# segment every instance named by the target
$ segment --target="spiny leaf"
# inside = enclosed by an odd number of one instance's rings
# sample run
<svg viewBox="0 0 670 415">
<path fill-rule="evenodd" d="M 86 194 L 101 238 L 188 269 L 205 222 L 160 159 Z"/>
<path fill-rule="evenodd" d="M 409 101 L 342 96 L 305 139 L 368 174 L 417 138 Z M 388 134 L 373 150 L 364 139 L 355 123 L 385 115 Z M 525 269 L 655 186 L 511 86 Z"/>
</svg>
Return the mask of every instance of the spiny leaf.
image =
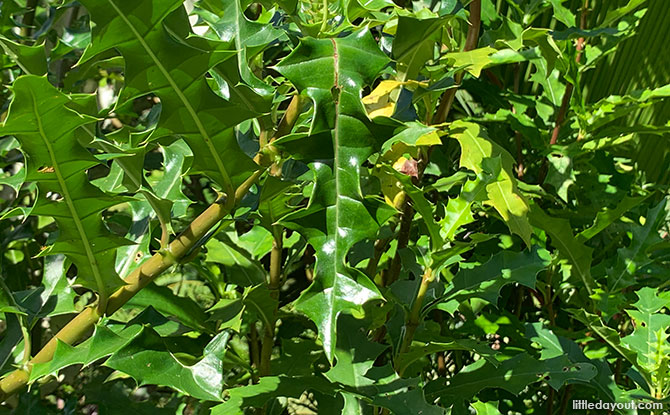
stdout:
<svg viewBox="0 0 670 415">
<path fill-rule="evenodd" d="M 240 0 L 225 1 L 222 11 L 223 17 L 219 19 L 212 16 L 206 19 L 210 25 L 224 42 L 233 42 L 238 52 L 238 68 L 242 79 L 256 91 L 264 95 L 272 94 L 272 88 L 260 80 L 253 74 L 248 65 L 248 60 L 261 51 L 281 36 L 282 32 L 271 25 L 247 20 Z"/>
<path fill-rule="evenodd" d="M 119 173 L 132 182 L 131 189 L 138 189 L 143 200 L 136 200 L 129 203 L 133 222 L 125 238 L 134 241 L 135 245 L 120 248 L 117 252 L 117 259 L 116 268 L 120 275 L 127 275 L 150 257 L 149 245 L 151 241 L 151 235 L 149 231 L 152 220 L 158 217 L 161 224 L 165 226 L 168 233 L 172 232 L 171 217 L 182 217 L 191 201 L 182 193 L 182 171 L 187 155 L 191 153 L 184 141 L 180 140 L 162 148 L 164 169 L 160 178 L 148 182 L 142 173 L 143 162 L 138 166 L 121 161 L 130 157 L 122 157 L 114 160 L 110 176 L 114 170 L 115 165 L 120 166 Z"/>
<path fill-rule="evenodd" d="M 649 372 L 638 364 L 636 353 L 630 350 L 622 345 L 620 336 L 618 332 L 604 324 L 600 318 L 596 315 L 589 313 L 582 309 L 568 309 L 567 311 L 572 314 L 574 318 L 586 326 L 595 333 L 617 352 L 637 368 L 647 384 L 651 384 L 651 378 Z"/>
<path fill-rule="evenodd" d="M 498 368 L 482 360 L 472 364 L 469 368 L 455 375 L 447 385 L 445 380 L 441 379 L 429 382 L 426 387 L 426 394 L 428 399 L 441 398 L 441 402 L 447 405 L 462 400 L 468 400 L 485 388 L 501 388 L 513 394 L 518 394 L 528 385 L 545 378 L 553 388 L 557 389 L 569 380 L 577 379 L 587 381 L 595 376 L 596 370 L 593 365 L 586 363 L 571 363 L 565 355 L 540 362 L 524 352 L 504 361 Z"/>
<path fill-rule="evenodd" d="M 73 133 L 78 128 L 96 121 L 92 117 L 79 114 L 67 107 L 73 102 L 49 84 L 46 77 L 28 75 L 15 80 L 13 87 L 15 97 L 10 106 L 9 115 L 4 125 L 0 129 L 0 135 L 12 134 L 19 140 L 27 162 L 26 181 L 36 181 L 43 196 L 39 198 L 31 210 L 31 215 L 52 216 L 59 225 L 59 236 L 55 243 L 41 254 L 65 254 L 77 266 L 79 282 L 89 288 L 96 289 L 103 297 L 122 285 L 122 281 L 114 270 L 116 248 L 127 243 L 124 239 L 114 236 L 106 227 L 101 216 L 102 211 L 119 203 L 121 199 L 108 196 L 89 182 L 86 171 L 99 163 L 89 151 L 78 143 Z M 56 198 L 46 199 L 49 194 L 54 194 Z"/>
<path fill-rule="evenodd" d="M 225 235 L 218 236 L 221 240 L 213 238 L 209 240 L 205 246 L 207 247 L 206 261 L 220 264 L 224 266 L 226 272 L 227 280 L 243 287 L 257 285 L 265 281 L 266 273 L 259 263 L 243 248 L 233 242 Z"/>
<path fill-rule="evenodd" d="M 478 401 L 471 404 L 472 408 L 474 408 L 476 415 L 502 415 L 498 409 L 498 401 L 492 402 L 484 402 Z"/>
<path fill-rule="evenodd" d="M 644 225 L 637 225 L 632 228 L 632 241 L 628 247 L 621 248 L 617 251 L 618 255 L 616 265 L 608 273 L 607 277 L 608 285 L 611 291 L 633 285 L 635 282 L 634 277 L 641 268 L 652 262 L 649 256 L 649 250 L 656 244 L 663 241 L 657 231 L 665 221 L 666 214 L 665 209 L 666 202 L 665 199 L 657 205 L 649 210 L 646 215 Z"/>
<path fill-rule="evenodd" d="M 514 282 L 521 284 L 530 288 L 534 288 L 537 273 L 549 265 L 548 252 L 535 247 L 529 252 L 514 252 L 504 251 L 497 254 L 484 264 L 471 268 L 462 268 L 456 275 L 452 281 L 452 288 L 445 293 L 444 300 L 455 298 L 468 298 L 472 296 L 483 298 L 495 305 L 498 301 L 500 290 L 504 285 Z"/>
<path fill-rule="evenodd" d="M 670 336 L 667 331 L 670 326 L 670 316 L 658 312 L 663 308 L 670 305 L 670 298 L 666 295 L 659 297 L 656 289 L 645 287 L 636 292 L 639 299 L 634 305 L 638 310 L 625 310 L 635 323 L 633 333 L 621 339 L 621 343 L 637 354 L 637 363 L 648 371 L 658 378 L 657 371 L 663 367 L 667 367 L 668 354 L 670 353 L 670 344 L 667 340 Z"/>
<path fill-rule="evenodd" d="M 30 74 L 42 76 L 47 74 L 47 62 L 44 45 L 29 46 L 14 42 L 4 36 L 0 36 L 0 46 L 8 56 L 12 58 L 26 74 Z"/>
<path fill-rule="evenodd" d="M 430 354 L 446 351 L 458 350 L 472 352 L 482 357 L 495 366 L 501 364 L 495 358 L 496 351 L 492 349 L 488 344 L 474 340 L 466 339 L 458 339 L 448 342 L 432 342 L 422 346 L 416 345 L 412 346 L 407 352 L 399 354 L 395 361 L 395 367 L 398 372 L 403 373 L 412 364 Z"/>
<path fill-rule="evenodd" d="M 212 327 L 204 322 L 207 320 L 206 314 L 199 304 L 187 297 L 182 297 L 175 295 L 171 289 L 153 283 L 144 288 L 127 303 L 128 306 L 135 307 L 142 309 L 146 307 L 151 306 L 164 315 L 174 317 L 183 324 L 194 329 L 206 332 L 212 332 Z"/>
<path fill-rule="evenodd" d="M 337 317 L 341 312 L 356 310 L 367 301 L 380 297 L 374 285 L 361 273 L 347 266 L 345 260 L 347 253 L 356 242 L 374 235 L 378 227 L 378 221 L 363 204 L 359 173 L 362 164 L 372 152 L 374 139 L 370 130 L 371 125 L 360 100 L 362 86 L 371 83 L 377 73 L 387 64 L 388 60 L 378 48 L 368 31 L 362 30 L 343 38 L 318 40 L 305 38 L 295 50 L 277 65 L 277 70 L 288 78 L 303 93 L 312 99 L 315 108 L 310 134 L 326 131 L 332 138 L 334 156 L 332 168 L 322 163 L 313 163 L 312 168 L 317 178 L 316 187 L 307 209 L 299 211 L 282 219 L 286 226 L 300 230 L 316 250 L 317 262 L 315 272 L 315 282 L 301 296 L 295 307 L 316 322 L 328 359 L 333 359 L 336 342 Z"/>
<path fill-rule="evenodd" d="M 663 308 L 670 306 L 670 295 L 666 292 L 659 296 L 656 288 L 644 287 L 635 292 L 639 299 L 632 305 L 641 312 L 646 313 L 656 313 Z"/>
<path fill-rule="evenodd" d="M 396 182 L 393 184 L 400 184 L 402 191 L 411 198 L 414 209 L 421 214 L 422 219 L 428 229 L 431 239 L 431 243 L 434 249 L 440 249 L 444 243 L 443 239 L 440 232 L 440 227 L 435 220 L 434 216 L 433 208 L 424 195 L 424 192 L 413 184 L 411 177 L 387 166 L 383 166 L 378 169 L 378 174 L 382 183 L 387 182 Z M 387 199 L 393 194 L 385 195 Z"/>
<path fill-rule="evenodd" d="M 257 384 L 230 389 L 228 390 L 229 398 L 225 403 L 216 406 L 212 408 L 212 415 L 240 415 L 244 414 L 244 408 L 253 407 L 261 408 L 271 399 L 279 397 L 289 397 L 298 398 L 306 391 L 317 391 L 331 395 L 335 393 L 335 387 L 321 376 L 296 376 L 292 377 L 282 376 L 269 376 L 267 377 L 262 377 Z"/>
<path fill-rule="evenodd" d="M 379 367 L 374 367 L 367 373 L 367 377 L 375 381 L 371 384 L 352 389 L 350 393 L 356 393 L 366 398 L 372 405 L 381 406 L 390 410 L 391 413 L 398 414 L 419 413 L 427 415 L 444 415 L 444 409 L 434 405 L 430 404 L 433 400 L 427 400 L 424 394 L 424 390 L 419 386 L 421 378 L 412 378 L 408 379 L 399 377 L 390 365 Z"/>
<path fill-rule="evenodd" d="M 496 49 L 489 47 L 482 48 L 461 52 L 456 52 L 445 55 L 445 60 L 448 61 L 451 66 L 458 67 L 465 67 L 465 69 L 475 77 L 479 77 L 483 68 L 493 62 L 489 57 L 496 52 Z"/>
<path fill-rule="evenodd" d="M 592 360 L 586 357 L 580 345 L 572 340 L 556 334 L 550 329 L 539 322 L 533 323 L 526 323 L 526 337 L 532 341 L 538 343 L 542 349 L 540 357 L 540 361 L 566 355 L 572 363 L 589 363 L 594 365 L 599 373 L 587 382 L 587 383 L 598 391 L 604 400 L 617 401 L 617 398 L 621 396 L 623 392 L 615 383 L 613 375 L 605 360 Z M 585 383 L 584 381 L 574 380 L 578 383 Z"/>
<path fill-rule="evenodd" d="M 57 374 L 60 369 L 76 364 L 81 364 L 85 366 L 110 355 L 118 350 L 122 347 L 142 331 L 142 327 L 135 324 L 121 330 L 113 330 L 103 325 L 97 325 L 93 334 L 90 338 L 75 347 L 71 346 L 59 340 L 53 357 L 50 361 L 34 364 L 30 374 L 30 382 L 50 374 Z"/>
<path fill-rule="evenodd" d="M 366 326 L 361 324 L 361 322 L 350 316 L 345 315 L 339 319 L 338 324 L 339 328 L 338 342 L 335 354 L 337 364 L 324 374 L 331 382 L 338 382 L 350 386 L 356 387 L 373 384 L 373 380 L 365 377 L 366 373 L 371 369 L 376 359 L 379 355 L 386 347 L 383 345 L 371 342 L 367 335 Z"/>
<path fill-rule="evenodd" d="M 588 247 L 574 237 L 571 226 L 568 220 L 552 217 L 548 215 L 537 205 L 533 205 L 530 214 L 530 218 L 534 226 L 541 228 L 551 237 L 551 242 L 558 250 L 561 257 L 565 258 L 572 267 L 571 274 L 576 277 L 580 278 L 590 296 L 593 292 L 595 284 L 591 275 L 591 265 L 593 248 Z"/>
<path fill-rule="evenodd" d="M 420 71 L 427 62 L 433 58 L 435 42 L 440 38 L 441 30 L 453 16 L 447 16 L 441 17 L 420 19 L 412 16 L 398 16 L 398 24 L 393 43 L 393 56 L 399 64 L 399 73 L 398 80 L 402 81 L 417 79 Z"/>
<path fill-rule="evenodd" d="M 162 107 L 161 114 L 154 138 L 172 134 L 182 135 L 194 153 L 194 169 L 204 172 L 229 195 L 257 167 L 240 149 L 236 142 L 233 129 L 236 124 L 255 115 L 252 111 L 220 98 L 209 87 L 205 75 L 210 69 L 234 56 L 236 52 L 230 49 L 229 43 L 210 40 L 192 35 L 187 17 L 181 1 L 144 0 L 136 2 L 121 2 L 117 0 L 96 1 L 86 0 L 82 2 L 87 8 L 95 25 L 92 30 L 92 41 L 79 62 L 83 63 L 109 48 L 117 48 L 125 58 L 125 86 L 119 99 L 120 103 L 142 95 L 154 93 L 160 97 Z"/>
<path fill-rule="evenodd" d="M 605 208 L 597 213 L 596 217 L 592 226 L 584 230 L 578 234 L 578 238 L 584 240 L 589 240 L 620 218 L 622 215 L 638 205 L 648 197 L 630 197 L 626 196 L 614 209 Z"/>
<path fill-rule="evenodd" d="M 168 386 L 199 399 L 218 401 L 222 400 L 221 394 L 223 383 L 223 365 L 222 358 L 231 334 L 225 331 L 214 337 L 204 349 L 202 359 L 193 365 L 188 366 L 180 362 L 169 350 L 160 336 L 151 327 L 144 327 L 141 333 L 114 354 L 104 365 L 132 376 L 140 384 L 152 384 Z"/>
<path fill-rule="evenodd" d="M 512 232 L 518 234 L 529 248 L 531 244 L 530 237 L 532 230 L 527 218 L 529 207 L 525 199 L 518 190 L 512 172 L 513 158 L 507 151 L 491 140 L 480 126 L 471 122 L 456 121 L 450 127 L 451 133 L 459 142 L 461 146 L 461 152 L 460 165 L 469 169 L 478 174 L 484 170 L 483 164 L 486 158 L 500 157 L 502 167 L 498 180 L 486 186 L 487 196 L 486 203 L 492 205 L 506 222 Z"/>
</svg>

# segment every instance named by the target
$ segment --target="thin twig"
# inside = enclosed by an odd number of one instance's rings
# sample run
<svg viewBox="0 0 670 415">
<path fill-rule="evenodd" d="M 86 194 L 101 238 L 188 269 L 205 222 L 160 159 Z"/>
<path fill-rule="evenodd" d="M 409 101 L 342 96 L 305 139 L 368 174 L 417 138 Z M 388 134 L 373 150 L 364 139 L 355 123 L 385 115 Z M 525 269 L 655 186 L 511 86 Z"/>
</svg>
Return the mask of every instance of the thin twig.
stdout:
<svg viewBox="0 0 670 415">
<path fill-rule="evenodd" d="M 392 261 L 388 276 L 388 285 L 393 282 L 398 278 L 401 268 L 401 260 L 400 253 L 402 249 L 406 248 L 409 237 L 409 233 L 414 215 L 414 210 L 410 202 L 408 197 L 406 197 L 401 210 L 402 212 L 401 222 L 398 235 L 398 242 L 395 255 Z M 474 0 L 469 6 L 470 14 L 469 27 L 464 48 L 464 52 L 476 48 L 478 40 L 481 23 L 481 0 Z M 433 118 L 433 124 L 441 124 L 445 122 L 452 106 L 457 88 L 451 88 L 444 92 L 440 101 L 437 112 Z M 416 184 L 421 181 L 424 171 L 429 161 L 430 153 L 430 149 L 427 154 L 422 154 L 417 166 L 418 172 Z M 455 75 L 456 84 L 460 84 L 463 76 L 462 71 Z"/>
<path fill-rule="evenodd" d="M 555 145 L 561 130 L 562 125 L 565 119 L 572 96 L 574 85 L 573 83 L 568 83 L 565 90 L 552 133 L 549 144 L 549 146 Z M 548 170 L 548 159 L 545 158 L 540 168 L 538 179 L 538 184 L 542 185 L 545 181 Z M 581 37 L 577 39 L 576 46 L 577 54 L 575 59 L 576 63 L 580 62 L 581 57 L 585 42 L 585 38 Z M 586 19 L 588 4 L 588 0 L 584 0 L 584 4 L 582 10 L 580 20 L 580 29 L 585 29 L 586 25 Z"/>
<path fill-rule="evenodd" d="M 22 21 L 21 36 L 27 40 L 32 34 L 34 22 L 38 0 L 27 0 L 26 4 L 26 8 L 27 12 L 23 14 Z"/>
<path fill-rule="evenodd" d="M 424 299 L 428 289 L 428 287 L 434 278 L 433 271 L 429 268 L 427 268 L 422 277 L 417 294 L 412 305 L 411 311 L 405 326 L 405 330 L 401 346 L 399 350 L 398 354 L 404 353 L 408 351 L 412 342 L 417 328 L 420 322 L 421 312 Z M 402 370 L 398 373 L 402 376 Z"/>
<path fill-rule="evenodd" d="M 259 370 L 260 362 L 260 357 L 259 342 L 258 333 L 255 321 L 250 324 L 249 331 L 248 343 L 249 347 L 249 353 L 250 363 L 253 369 L 251 374 L 253 383 L 257 385 L 259 378 L 257 371 Z"/>
</svg>

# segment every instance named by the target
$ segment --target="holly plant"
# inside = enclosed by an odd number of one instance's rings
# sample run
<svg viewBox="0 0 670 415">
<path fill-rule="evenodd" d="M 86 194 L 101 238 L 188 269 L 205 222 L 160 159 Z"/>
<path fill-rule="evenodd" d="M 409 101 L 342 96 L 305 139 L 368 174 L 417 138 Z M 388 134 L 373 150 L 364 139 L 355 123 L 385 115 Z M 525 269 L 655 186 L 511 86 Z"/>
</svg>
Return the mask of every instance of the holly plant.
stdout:
<svg viewBox="0 0 670 415">
<path fill-rule="evenodd" d="M 670 399 L 670 254 L 668 190 L 670 87 L 666 49 L 670 36 L 665 0 L 7 0 L 0 2 L 0 288 L 0 414 L 345 414 L 350 415 L 531 414 L 564 415 L 574 401 L 649 404 L 630 414 L 660 414 Z"/>
</svg>

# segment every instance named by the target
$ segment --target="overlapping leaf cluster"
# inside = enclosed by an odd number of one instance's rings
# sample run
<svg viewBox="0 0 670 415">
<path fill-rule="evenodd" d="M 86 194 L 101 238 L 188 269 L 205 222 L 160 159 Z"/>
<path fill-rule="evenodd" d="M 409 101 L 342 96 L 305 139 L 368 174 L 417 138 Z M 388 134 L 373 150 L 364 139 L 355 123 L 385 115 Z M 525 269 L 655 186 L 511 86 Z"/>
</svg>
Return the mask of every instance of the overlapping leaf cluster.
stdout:
<svg viewBox="0 0 670 415">
<path fill-rule="evenodd" d="M 571 399 L 625 403 L 632 399 L 664 402 L 670 393 L 667 274 L 670 267 L 668 187 L 640 155 L 651 136 L 667 145 L 669 80 L 667 70 L 641 89 L 607 89 L 602 68 L 622 66 L 638 33 L 647 33 L 662 0 L 425 1 L 385 0 L 270 1 L 92 0 L 70 3 L 27 0 L 0 3 L 0 168 L 0 394 L 3 412 L 101 412 L 232 414 L 329 413 L 337 414 L 564 413 Z M 178 257 L 168 242 L 181 232 Z M 9 396 L 28 383 L 31 391 Z"/>
</svg>

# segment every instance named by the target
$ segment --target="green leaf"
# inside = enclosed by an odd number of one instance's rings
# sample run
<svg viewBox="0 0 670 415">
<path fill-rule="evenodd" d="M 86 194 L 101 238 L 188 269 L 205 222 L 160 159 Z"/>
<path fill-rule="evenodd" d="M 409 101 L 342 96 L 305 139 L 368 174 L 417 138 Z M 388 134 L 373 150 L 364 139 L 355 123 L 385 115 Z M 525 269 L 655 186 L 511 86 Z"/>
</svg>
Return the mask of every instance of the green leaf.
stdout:
<svg viewBox="0 0 670 415">
<path fill-rule="evenodd" d="M 374 381 L 365 377 L 366 373 L 371 369 L 376 359 L 386 348 L 384 345 L 373 342 L 368 338 L 366 326 L 351 316 L 345 315 L 340 318 L 338 322 L 338 343 L 335 351 L 336 365 L 328 371 L 324 373 L 324 376 L 333 382 L 341 383 L 345 385 L 356 387 L 373 384 Z"/>
<path fill-rule="evenodd" d="M 259 320 L 262 321 L 265 327 L 272 327 L 272 320 L 277 308 L 278 302 L 277 298 L 273 297 L 266 284 L 262 284 L 251 288 L 246 292 L 243 298 L 243 303 L 247 311 L 249 311 L 256 315 Z"/>
<path fill-rule="evenodd" d="M 129 202 L 133 222 L 126 236 L 130 240 L 134 241 L 136 245 L 120 247 L 117 253 L 116 268 L 120 275 L 127 275 L 150 257 L 149 246 L 151 236 L 149 232 L 151 222 L 154 218 L 159 217 L 159 222 L 165 225 L 168 232 L 172 232 L 171 217 L 182 217 L 191 201 L 182 193 L 182 170 L 186 161 L 186 156 L 191 152 L 184 142 L 180 140 L 161 148 L 164 158 L 163 163 L 164 169 L 160 178 L 151 179 L 151 183 L 144 179 L 142 172 L 143 153 L 140 165 L 136 167 L 126 161 L 132 157 L 121 157 L 113 161 L 112 171 L 117 164 L 123 170 L 124 178 L 128 178 L 132 182 L 131 189 L 138 189 L 143 199 Z"/>
<path fill-rule="evenodd" d="M 476 77 L 480 76 L 482 69 L 494 61 L 489 57 L 498 51 L 496 49 L 489 47 L 483 47 L 485 48 L 480 48 L 462 52 L 455 52 L 446 54 L 444 59 L 452 66 L 458 68 L 463 67 L 471 74 Z"/>
<path fill-rule="evenodd" d="M 44 45 L 29 46 L 14 42 L 0 35 L 0 46 L 4 51 L 26 74 L 30 74 L 42 76 L 47 74 L 47 62 Z"/>
<path fill-rule="evenodd" d="M 412 177 L 397 171 L 389 166 L 381 166 L 378 170 L 382 180 L 386 178 L 390 181 L 398 182 L 402 185 L 402 190 L 411 198 L 413 207 L 421 216 L 428 230 L 430 236 L 433 249 L 439 249 L 445 244 L 440 232 L 441 228 L 436 221 L 433 207 L 428 201 L 424 195 L 424 191 L 416 186 L 412 182 Z"/>
<path fill-rule="evenodd" d="M 17 138 L 25 155 L 27 164 L 26 181 L 36 181 L 42 195 L 31 209 L 31 215 L 54 217 L 59 227 L 59 236 L 55 243 L 40 255 L 64 253 L 78 268 L 77 278 L 82 285 L 97 290 L 103 297 L 122 285 L 122 281 L 114 270 L 116 248 L 128 243 L 125 239 L 114 236 L 104 225 L 101 212 L 119 203 L 122 199 L 110 197 L 92 185 L 88 180 L 86 170 L 98 164 L 90 152 L 76 141 L 73 132 L 81 126 L 92 123 L 95 119 L 77 113 L 67 107 L 73 102 L 49 84 L 46 77 L 28 75 L 17 79 L 13 85 L 14 99 L 10 105 L 8 118 L 0 129 L 0 135 L 11 134 Z M 56 200 L 45 198 L 48 194 L 57 194 Z"/>
<path fill-rule="evenodd" d="M 524 352 L 504 361 L 498 368 L 481 360 L 472 364 L 467 368 L 455 375 L 448 384 L 443 378 L 428 383 L 425 388 L 427 399 L 434 399 L 439 397 L 442 403 L 446 405 L 462 400 L 469 400 L 482 390 L 488 388 L 500 388 L 518 396 L 527 385 L 544 379 L 556 390 L 567 381 L 578 380 L 588 381 L 596 375 L 596 367 L 587 363 L 572 363 L 564 356 L 542 361 L 538 361 Z"/>
<path fill-rule="evenodd" d="M 450 16 L 435 18 L 419 18 L 412 16 L 399 16 L 392 49 L 394 58 L 399 64 L 398 72 L 399 72 L 398 80 L 401 81 L 417 79 L 419 73 L 426 63 L 434 58 L 434 45 L 440 38 L 442 29 L 452 17 Z"/>
<path fill-rule="evenodd" d="M 0 313 L 10 313 L 22 315 L 26 315 L 25 311 L 17 303 L 12 294 L 12 293 L 6 285 L 4 280 L 0 280 Z"/>
<path fill-rule="evenodd" d="M 566 0 L 549 0 L 553 9 L 554 13 L 554 18 L 559 21 L 565 25 L 569 28 L 576 26 L 576 19 L 574 14 L 567 8 L 562 4 Z"/>
<path fill-rule="evenodd" d="M 659 312 L 662 308 L 670 306 L 670 298 L 666 295 L 659 297 L 655 288 L 645 287 L 636 292 L 639 299 L 633 305 L 639 310 L 625 310 L 635 323 L 633 333 L 621 339 L 621 343 L 637 354 L 637 361 L 639 365 L 656 377 L 656 382 L 666 375 L 657 373 L 660 369 L 667 370 L 668 358 L 670 351 L 670 344 L 668 340 L 670 336 L 667 332 L 670 325 L 670 316 Z"/>
<path fill-rule="evenodd" d="M 257 212 L 261 225 L 268 230 L 272 232 L 275 228 L 277 222 L 282 218 L 295 210 L 293 205 L 296 198 L 300 200 L 302 195 L 298 186 L 291 182 L 280 180 L 272 176 L 268 176 L 263 184 L 260 194 L 259 206 Z"/>
<path fill-rule="evenodd" d="M 656 313 L 663 308 L 670 306 L 670 297 L 666 292 L 661 296 L 659 296 L 656 288 L 644 287 L 635 292 L 639 300 L 632 304 L 636 308 L 641 312 L 651 314 Z"/>
<path fill-rule="evenodd" d="M 219 329 L 229 328 L 237 332 L 240 331 L 242 320 L 242 315 L 245 308 L 241 298 L 237 298 L 233 299 L 229 298 L 225 298 L 220 300 L 213 306 L 206 311 L 211 314 L 210 320 L 217 320 L 220 324 Z"/>
<path fill-rule="evenodd" d="M 649 386 L 651 383 L 650 375 L 647 370 L 640 366 L 637 361 L 636 353 L 623 346 L 621 342 L 621 337 L 617 331 L 605 325 L 597 315 L 591 314 L 581 309 L 569 309 L 567 310 L 577 320 L 585 325 L 596 334 L 623 357 L 635 366 Z"/>
<path fill-rule="evenodd" d="M 417 378 L 405 379 L 398 376 L 390 365 L 372 368 L 366 376 L 374 381 L 372 384 L 359 387 L 352 391 L 364 396 L 372 405 L 381 406 L 390 410 L 391 413 L 400 414 L 419 413 L 429 415 L 444 415 L 444 410 L 437 406 L 429 404 L 424 396 L 424 390 L 420 386 L 421 379 Z"/>
<path fill-rule="evenodd" d="M 447 351 L 458 350 L 471 352 L 482 357 L 494 366 L 498 366 L 499 362 L 495 358 L 496 351 L 492 349 L 488 344 L 474 340 L 468 339 L 458 339 L 448 342 L 431 342 L 421 346 L 414 344 L 407 352 L 399 354 L 395 360 L 395 368 L 400 373 L 405 373 L 405 370 L 412 364 L 430 354 Z"/>
<path fill-rule="evenodd" d="M 476 415 L 502 415 L 498 409 L 498 401 L 490 402 L 484 402 L 478 401 L 471 404 L 472 407 L 475 411 Z"/>
<path fill-rule="evenodd" d="M 153 92 L 161 98 L 161 114 L 154 138 L 175 134 L 183 137 L 194 153 L 194 171 L 204 172 L 230 196 L 234 190 L 257 167 L 239 148 L 236 142 L 233 127 L 240 122 L 256 115 L 248 109 L 226 101 L 212 91 L 204 75 L 212 68 L 235 55 L 228 42 L 219 42 L 192 35 L 187 16 L 180 0 L 162 1 L 156 0 L 131 3 L 114 0 L 99 1 L 85 0 L 83 4 L 88 10 L 95 25 L 92 30 L 92 40 L 81 59 L 82 63 L 111 48 L 117 48 L 125 59 L 125 86 L 119 98 L 120 103 Z M 153 74 L 148 79 L 147 73 Z"/>
<path fill-rule="evenodd" d="M 249 252 L 232 241 L 225 235 L 218 235 L 221 240 L 212 238 L 206 243 L 207 252 L 205 261 L 223 265 L 225 268 L 227 279 L 231 282 L 244 287 L 249 286 L 254 286 L 263 283 L 266 277 L 266 272 L 258 262 L 253 258 Z"/>
<path fill-rule="evenodd" d="M 504 285 L 515 282 L 533 289 L 535 288 L 536 277 L 537 273 L 549 266 L 550 261 L 548 252 L 534 247 L 531 251 L 519 252 L 504 251 L 497 254 L 484 264 L 470 268 L 462 267 L 451 282 L 451 286 L 441 299 L 445 301 L 455 298 L 463 299 L 473 297 L 483 298 L 496 306 L 500 294 L 500 290 Z"/>
<path fill-rule="evenodd" d="M 357 241 L 374 236 L 379 225 L 364 204 L 360 183 L 360 167 L 372 152 L 374 139 L 370 130 L 371 126 L 360 99 L 362 87 L 371 83 L 376 75 L 388 62 L 366 29 L 342 38 L 318 40 L 305 38 L 295 50 L 277 65 L 277 70 L 289 79 L 297 89 L 312 99 L 315 109 L 310 134 L 331 130 L 334 158 L 332 167 L 319 162 L 311 166 L 318 180 L 308 207 L 284 218 L 282 222 L 288 227 L 301 231 L 316 250 L 315 282 L 301 295 L 295 307 L 310 317 L 317 325 L 328 359 L 333 359 L 336 342 L 337 317 L 341 312 L 359 310 L 364 303 L 380 296 L 373 283 L 358 271 L 348 267 L 345 263 L 346 254 Z"/>
<path fill-rule="evenodd" d="M 260 80 L 253 74 L 248 65 L 248 61 L 256 54 L 261 52 L 284 33 L 271 25 L 248 20 L 245 16 L 240 0 L 232 0 L 224 3 L 222 11 L 223 17 L 219 19 L 214 16 L 205 19 L 216 32 L 220 39 L 225 42 L 233 42 L 238 52 L 238 67 L 241 79 L 259 93 L 266 95 L 272 94 L 272 88 Z"/>
<path fill-rule="evenodd" d="M 628 247 L 621 248 L 617 251 L 618 255 L 616 264 L 612 269 L 608 270 L 607 281 L 611 292 L 635 284 L 634 276 L 639 269 L 652 262 L 649 256 L 652 247 L 662 241 L 658 231 L 664 222 L 665 224 L 666 213 L 665 208 L 666 202 L 664 198 L 659 204 L 654 207 L 649 209 L 645 218 L 644 225 L 637 225 L 632 228 L 632 241 Z"/>
<path fill-rule="evenodd" d="M 630 197 L 626 196 L 614 209 L 605 208 L 598 212 L 594 221 L 593 225 L 579 233 L 577 237 L 584 241 L 589 240 L 613 223 L 633 208 L 637 206 L 648 197 Z"/>
<path fill-rule="evenodd" d="M 191 366 L 186 365 L 179 361 L 168 349 L 163 339 L 151 327 L 144 327 L 141 333 L 111 356 L 105 365 L 113 369 L 118 370 L 131 376 L 141 385 L 150 384 L 168 386 L 199 399 L 218 401 L 222 400 L 221 394 L 223 385 L 223 364 L 222 359 L 230 337 L 230 333 L 223 332 L 214 337 L 204 349 L 202 359 Z"/>
<path fill-rule="evenodd" d="M 153 283 L 145 287 L 130 300 L 126 304 L 127 306 L 143 308 L 151 306 L 164 315 L 175 317 L 178 321 L 187 326 L 194 329 L 206 332 L 212 332 L 212 327 L 208 324 L 206 324 L 207 316 L 204 310 L 194 301 L 189 298 L 175 295 L 171 289 Z"/>
<path fill-rule="evenodd" d="M 67 277 L 66 272 L 70 265 L 63 255 L 55 255 L 44 258 L 42 285 L 36 288 L 23 291 L 16 291 L 12 294 L 18 305 L 18 309 L 27 314 L 27 321 L 23 322 L 16 316 L 5 315 L 7 323 L 7 327 L 0 342 L 0 367 L 4 367 L 17 345 L 23 340 L 21 326 L 25 322 L 25 327 L 32 329 L 42 318 L 72 313 L 76 311 L 74 300 L 77 295 L 70 286 Z"/>
<path fill-rule="evenodd" d="M 473 203 L 484 200 L 486 186 L 484 182 L 480 180 L 474 181 L 469 180 L 464 185 L 458 196 L 449 200 L 445 209 L 444 216 L 440 222 L 441 228 L 441 235 L 447 240 L 453 241 L 463 226 L 473 222 L 472 207 Z"/>
<path fill-rule="evenodd" d="M 44 262 L 42 282 L 42 286 L 36 289 L 25 292 L 16 292 L 14 293 L 22 308 L 29 313 L 31 326 L 37 323 L 41 318 L 61 315 L 75 312 L 76 308 L 74 303 L 77 294 L 71 287 L 67 277 L 67 271 L 70 265 L 63 255 L 53 255 L 45 258 Z"/>
<path fill-rule="evenodd" d="M 411 122 L 406 124 L 406 128 L 403 129 L 388 140 L 382 145 L 381 154 L 385 153 L 390 150 L 397 143 L 402 143 L 408 146 L 423 146 L 438 145 L 442 143 L 439 130 L 435 127 L 429 126 L 416 122 Z"/>
<path fill-rule="evenodd" d="M 66 343 L 59 340 L 55 349 L 53 358 L 46 362 L 33 365 L 30 375 L 30 383 L 46 375 L 57 374 L 59 370 L 75 364 L 79 364 L 87 366 L 114 353 L 122 347 L 141 332 L 142 328 L 138 325 L 134 325 L 118 330 L 113 330 L 101 324 L 95 327 L 93 335 L 88 339 L 76 346 L 71 346 Z"/>
<path fill-rule="evenodd" d="M 531 244 L 530 237 L 532 230 L 527 217 L 529 208 L 527 202 L 518 190 L 512 171 L 514 159 L 507 151 L 494 142 L 490 140 L 484 130 L 477 124 L 460 121 L 451 123 L 450 129 L 453 137 L 459 141 L 461 149 L 460 165 L 478 174 L 485 170 L 484 163 L 486 158 L 500 157 L 502 168 L 496 181 L 486 185 L 487 197 L 486 203 L 491 205 L 497 210 L 512 232 L 520 236 L 529 248 Z"/>
<path fill-rule="evenodd" d="M 580 278 L 590 296 L 593 292 L 595 284 L 591 275 L 591 267 L 593 248 L 588 247 L 581 242 L 573 235 L 571 225 L 569 220 L 552 217 L 548 215 L 536 204 L 532 205 L 529 217 L 534 226 L 542 229 L 550 236 L 552 244 L 558 249 L 560 257 L 566 259 L 571 266 L 571 276 Z"/>
<path fill-rule="evenodd" d="M 252 407 L 261 408 L 271 399 L 279 397 L 287 397 L 298 398 L 306 391 L 318 391 L 322 393 L 332 395 L 335 393 L 334 386 L 320 376 L 297 376 L 293 377 L 281 376 L 268 376 L 260 378 L 258 384 L 228 389 L 229 398 L 224 404 L 218 405 L 212 408 L 212 415 L 240 415 L 244 414 L 244 408 Z"/>
</svg>

